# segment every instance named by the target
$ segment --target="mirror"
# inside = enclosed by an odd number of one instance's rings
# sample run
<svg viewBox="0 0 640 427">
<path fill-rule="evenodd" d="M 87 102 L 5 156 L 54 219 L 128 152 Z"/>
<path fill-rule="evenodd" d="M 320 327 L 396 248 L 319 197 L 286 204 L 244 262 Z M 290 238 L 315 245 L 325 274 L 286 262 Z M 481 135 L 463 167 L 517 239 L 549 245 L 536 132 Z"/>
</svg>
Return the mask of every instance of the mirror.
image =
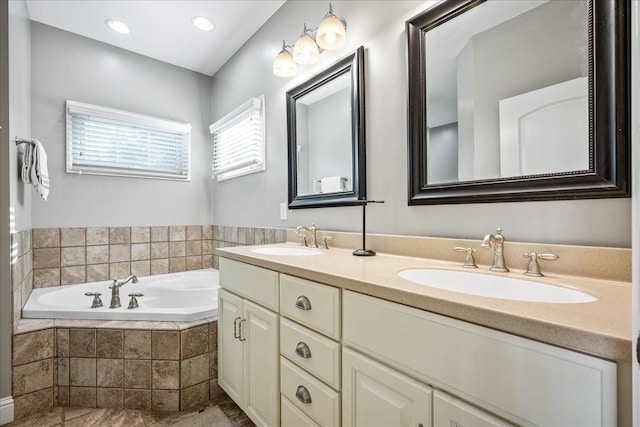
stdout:
<svg viewBox="0 0 640 427">
<path fill-rule="evenodd" d="M 354 52 L 286 93 L 287 106 L 288 143 L 289 208 L 325 207 L 356 204 L 359 199 L 366 197 L 364 121 L 364 48 L 360 47 Z"/>
<path fill-rule="evenodd" d="M 407 22 L 409 71 L 409 205 L 428 204 L 616 197 L 629 197 L 629 144 L 628 99 L 629 77 L 628 2 L 536 0 L 527 1 L 444 0 Z"/>
</svg>

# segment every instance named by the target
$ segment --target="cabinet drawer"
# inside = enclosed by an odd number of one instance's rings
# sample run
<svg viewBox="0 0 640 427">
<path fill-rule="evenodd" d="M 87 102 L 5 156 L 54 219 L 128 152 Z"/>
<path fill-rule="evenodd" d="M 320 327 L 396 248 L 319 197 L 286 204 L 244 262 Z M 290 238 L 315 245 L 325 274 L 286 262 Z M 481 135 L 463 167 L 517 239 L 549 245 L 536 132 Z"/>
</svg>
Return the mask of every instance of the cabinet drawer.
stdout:
<svg viewBox="0 0 640 427">
<path fill-rule="evenodd" d="M 289 361 L 285 358 L 281 356 L 281 394 L 285 397 L 299 409 L 321 426 L 333 426 L 338 427 L 340 424 L 340 394 Z M 308 391 L 309 403 L 304 403 L 296 396 L 299 394 L 301 399 Z M 304 387 L 300 393 L 300 387 Z"/>
<path fill-rule="evenodd" d="M 348 291 L 344 291 L 343 332 L 345 346 L 355 348 L 413 377 L 453 393 L 465 400 L 518 424 L 531 425 L 583 426 L 617 425 L 616 380 L 616 367 L 614 363 L 431 313 Z"/>
<path fill-rule="evenodd" d="M 435 391 L 433 407 L 434 409 L 434 427 L 468 426 L 481 427 L 510 427 L 511 425 L 481 410 L 439 391 Z"/>
<path fill-rule="evenodd" d="M 219 278 L 221 287 L 230 290 L 251 300 L 275 311 L 278 311 L 278 273 L 273 271 L 228 259 L 224 258 L 220 258 L 219 265 Z"/>
<path fill-rule="evenodd" d="M 305 369 L 337 390 L 340 390 L 340 344 L 332 340 L 310 330 L 287 319 L 281 318 L 280 323 L 280 329 L 281 333 L 280 342 L 280 354 L 286 357 L 299 366 Z"/>
<path fill-rule="evenodd" d="M 292 403 L 286 398 L 283 395 L 281 398 L 281 427 L 320 427 L 315 422 L 301 411 Z"/>
<path fill-rule="evenodd" d="M 340 339 L 340 296 L 339 289 L 329 286 L 298 278 L 282 274 L 280 278 L 280 310 L 281 314 L 332 338 L 338 340 Z"/>
</svg>

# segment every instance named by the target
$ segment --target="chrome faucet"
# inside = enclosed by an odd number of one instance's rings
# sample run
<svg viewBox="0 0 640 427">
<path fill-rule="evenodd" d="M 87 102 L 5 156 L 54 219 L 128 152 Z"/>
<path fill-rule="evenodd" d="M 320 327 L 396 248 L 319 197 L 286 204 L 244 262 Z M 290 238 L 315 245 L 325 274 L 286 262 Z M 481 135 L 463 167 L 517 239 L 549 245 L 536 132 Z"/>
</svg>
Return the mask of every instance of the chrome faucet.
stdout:
<svg viewBox="0 0 640 427">
<path fill-rule="evenodd" d="M 494 251 L 493 264 L 490 270 L 497 272 L 508 272 L 510 271 L 506 266 L 504 255 L 504 244 L 505 240 L 501 228 L 497 228 L 495 235 L 491 234 L 487 234 L 484 238 L 481 247 L 485 249 L 490 249 L 493 243 Z"/>
<path fill-rule="evenodd" d="M 111 309 L 121 307 L 119 292 L 119 288 L 121 287 L 130 281 L 133 283 L 138 283 L 138 279 L 135 275 L 131 275 L 124 279 L 114 279 L 112 285 L 108 286 L 112 291 L 110 306 Z"/>
<path fill-rule="evenodd" d="M 307 247 L 318 248 L 317 239 L 317 228 L 315 224 L 311 224 L 313 225 L 309 227 L 303 226 L 297 226 L 296 231 L 297 236 L 303 238 L 302 245 Z M 310 239 L 308 242 L 306 233 L 303 233 L 304 230 L 310 233 Z"/>
</svg>

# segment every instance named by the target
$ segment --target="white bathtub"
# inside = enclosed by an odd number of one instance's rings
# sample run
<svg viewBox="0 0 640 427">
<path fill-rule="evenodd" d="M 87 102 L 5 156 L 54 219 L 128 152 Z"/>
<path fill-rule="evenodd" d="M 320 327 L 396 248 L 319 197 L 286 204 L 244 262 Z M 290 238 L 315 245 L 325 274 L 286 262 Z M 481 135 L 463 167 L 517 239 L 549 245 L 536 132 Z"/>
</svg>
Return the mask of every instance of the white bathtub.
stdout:
<svg viewBox="0 0 640 427">
<path fill-rule="evenodd" d="M 86 319 L 117 320 L 184 321 L 190 321 L 217 316 L 218 271 L 214 269 L 208 269 L 185 272 L 139 277 L 139 282 L 135 284 L 129 282 L 120 288 L 120 298 L 122 307 L 110 310 L 111 291 L 108 286 L 113 282 L 108 281 L 34 289 L 22 311 L 22 318 Z M 91 308 L 93 297 L 85 296 L 85 292 L 101 292 L 103 307 Z M 139 308 L 127 309 L 131 293 L 140 293 L 145 296 L 138 297 Z"/>
</svg>

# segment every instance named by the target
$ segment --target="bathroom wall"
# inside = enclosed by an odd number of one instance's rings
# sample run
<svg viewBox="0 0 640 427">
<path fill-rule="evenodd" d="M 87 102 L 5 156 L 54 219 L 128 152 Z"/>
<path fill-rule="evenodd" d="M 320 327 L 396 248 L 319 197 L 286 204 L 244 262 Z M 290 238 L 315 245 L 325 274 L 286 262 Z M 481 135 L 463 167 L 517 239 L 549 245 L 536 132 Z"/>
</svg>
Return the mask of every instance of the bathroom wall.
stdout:
<svg viewBox="0 0 640 427">
<path fill-rule="evenodd" d="M 434 3 L 422 1 L 342 1 L 332 2 L 335 13 L 347 20 L 347 45 L 338 51 L 324 52 L 319 63 L 312 66 L 299 66 L 297 77 L 281 78 L 271 74 L 272 61 L 280 50 L 282 38 L 292 45 L 304 24 L 316 26 L 326 12 L 326 2 L 287 2 L 214 76 L 211 97 L 211 121 L 218 119 L 251 97 L 264 94 L 266 98 L 267 136 L 267 171 L 213 184 L 213 192 L 216 202 L 213 211 L 213 224 L 254 226 L 293 227 L 314 222 L 323 230 L 358 231 L 361 227 L 361 210 L 355 207 L 290 210 L 286 221 L 279 220 L 279 203 L 287 201 L 287 146 L 285 92 L 361 45 L 365 47 L 365 72 L 367 156 L 367 194 L 370 199 L 384 200 L 385 204 L 372 206 L 367 211 L 367 228 L 369 232 L 378 233 L 478 239 L 498 226 L 502 227 L 508 240 L 565 244 L 631 247 L 631 199 L 617 199 L 418 206 L 407 206 L 407 170 L 406 111 L 407 78 L 405 21 Z"/>
<path fill-rule="evenodd" d="M 34 22 L 32 26 L 32 135 L 43 142 L 47 150 L 51 189 L 47 203 L 33 196 L 32 218 L 33 228 L 81 227 L 121 227 L 175 224 L 211 224 L 211 198 L 209 161 L 211 150 L 208 134 L 210 115 L 210 77 L 180 68 L 77 35 Z M 67 99 L 192 123 L 191 144 L 191 182 L 69 174 L 65 173 L 65 113 L 64 104 Z"/>
</svg>

